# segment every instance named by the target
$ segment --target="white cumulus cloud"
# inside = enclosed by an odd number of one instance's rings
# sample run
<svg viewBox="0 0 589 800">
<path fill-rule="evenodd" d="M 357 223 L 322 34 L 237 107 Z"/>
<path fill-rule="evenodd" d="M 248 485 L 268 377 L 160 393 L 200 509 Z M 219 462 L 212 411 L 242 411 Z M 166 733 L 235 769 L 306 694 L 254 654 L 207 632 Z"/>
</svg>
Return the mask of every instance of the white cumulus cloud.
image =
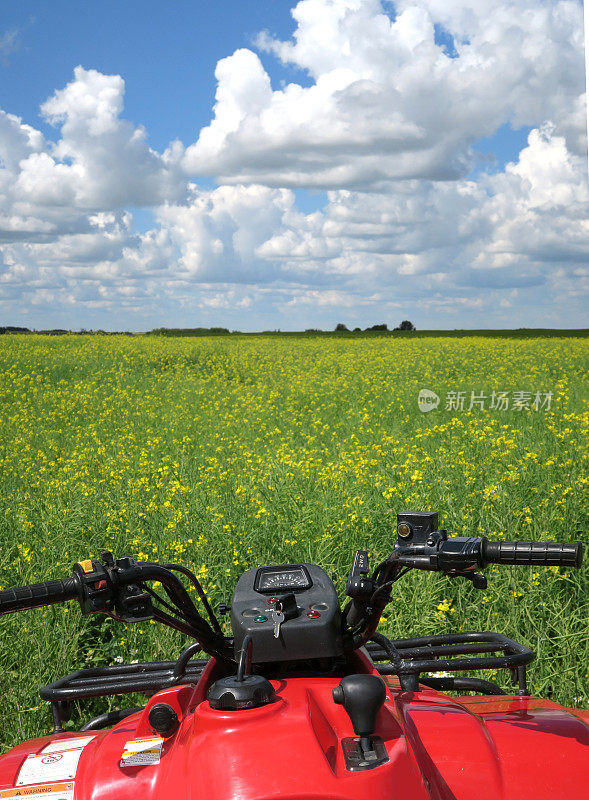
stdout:
<svg viewBox="0 0 589 800">
<path fill-rule="evenodd" d="M 215 175 L 222 182 L 254 181 L 274 186 L 370 189 L 388 181 L 408 178 L 453 179 L 468 173 L 472 145 L 481 137 L 492 135 L 502 123 L 534 126 L 549 120 L 570 137 L 569 147 L 584 147 L 579 101 L 584 89 L 582 17 L 581 5 L 571 0 L 552 2 L 513 1 L 445 4 L 434 0 L 406 2 L 383 6 L 379 0 L 301 0 L 291 12 L 298 25 L 292 41 L 279 41 L 264 33 L 257 38 L 260 49 L 305 72 L 314 80 L 307 88 L 294 82 L 274 91 L 259 56 L 245 48 L 220 61 L 216 68 L 217 90 L 213 121 L 187 150 L 183 165 L 190 173 Z M 443 30 L 453 49 L 435 35 Z"/>
<path fill-rule="evenodd" d="M 40 232 L 46 234 L 48 225 L 57 233 L 70 231 L 72 227 L 87 228 L 86 214 L 92 211 L 120 209 L 130 206 L 155 206 L 167 200 L 179 200 L 184 196 L 186 181 L 179 169 L 180 145 L 174 144 L 162 155 L 148 146 L 144 129 L 120 118 L 124 96 L 124 82 L 120 76 L 111 76 L 78 67 L 74 71 L 74 80 L 63 89 L 57 91 L 41 107 L 42 114 L 50 123 L 60 128 L 60 138 L 55 142 L 47 141 L 43 135 L 13 115 L 0 111 L 0 213 L 8 218 L 6 236 L 13 239 L 21 228 L 26 234 L 35 228 L 35 219 L 44 220 Z"/>
</svg>

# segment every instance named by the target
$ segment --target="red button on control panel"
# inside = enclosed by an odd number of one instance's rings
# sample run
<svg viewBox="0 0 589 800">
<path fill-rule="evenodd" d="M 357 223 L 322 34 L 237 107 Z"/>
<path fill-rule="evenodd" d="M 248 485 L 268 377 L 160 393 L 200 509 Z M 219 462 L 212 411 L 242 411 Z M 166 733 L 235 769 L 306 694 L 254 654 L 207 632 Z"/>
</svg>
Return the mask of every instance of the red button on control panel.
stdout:
<svg viewBox="0 0 589 800">
<path fill-rule="evenodd" d="M 267 600 L 268 604 L 273 605 L 275 605 L 277 602 L 278 598 L 276 597 L 269 597 Z"/>
<path fill-rule="evenodd" d="M 307 612 L 306 616 L 311 619 L 315 619 L 321 616 L 319 612 L 312 610 L 311 610 Z"/>
</svg>

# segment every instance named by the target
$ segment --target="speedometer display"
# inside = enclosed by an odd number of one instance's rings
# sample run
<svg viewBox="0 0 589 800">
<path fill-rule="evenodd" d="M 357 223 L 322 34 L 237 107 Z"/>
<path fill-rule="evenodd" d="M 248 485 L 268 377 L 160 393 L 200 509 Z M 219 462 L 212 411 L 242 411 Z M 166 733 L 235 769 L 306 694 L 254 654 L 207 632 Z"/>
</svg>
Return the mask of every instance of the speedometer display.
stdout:
<svg viewBox="0 0 589 800">
<path fill-rule="evenodd" d="M 291 590 L 301 590 L 309 588 L 312 584 L 310 577 L 304 566 L 300 565 L 286 565 L 274 567 L 262 567 L 257 571 L 254 588 L 257 592 L 277 592 Z"/>
</svg>

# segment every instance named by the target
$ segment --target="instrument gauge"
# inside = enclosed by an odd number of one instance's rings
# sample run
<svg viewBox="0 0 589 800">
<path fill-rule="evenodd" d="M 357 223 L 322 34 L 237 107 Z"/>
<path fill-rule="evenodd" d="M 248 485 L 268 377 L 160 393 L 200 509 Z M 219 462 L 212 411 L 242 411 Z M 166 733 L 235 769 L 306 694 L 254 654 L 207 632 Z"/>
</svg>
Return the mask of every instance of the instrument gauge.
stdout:
<svg viewBox="0 0 589 800">
<path fill-rule="evenodd" d="M 312 584 L 310 577 L 306 569 L 303 565 L 284 565 L 273 567 L 262 567 L 258 569 L 255 580 L 254 589 L 260 593 L 272 592 L 299 591 L 310 588 Z"/>
</svg>

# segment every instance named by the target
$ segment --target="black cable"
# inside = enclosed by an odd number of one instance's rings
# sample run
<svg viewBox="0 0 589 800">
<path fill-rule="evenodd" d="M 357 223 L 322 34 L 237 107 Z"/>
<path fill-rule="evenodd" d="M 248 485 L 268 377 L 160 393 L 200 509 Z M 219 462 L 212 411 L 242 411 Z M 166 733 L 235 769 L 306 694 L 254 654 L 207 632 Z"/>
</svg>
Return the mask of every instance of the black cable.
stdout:
<svg viewBox="0 0 589 800">
<path fill-rule="evenodd" d="M 203 650 L 229 666 L 235 664 L 232 645 L 223 635 L 213 630 L 210 624 L 200 615 L 182 582 L 168 569 L 152 562 L 144 562 L 134 567 L 120 570 L 122 579 L 128 583 L 132 582 L 159 581 L 174 604 L 178 606 L 181 614 L 185 618 L 186 625 L 170 617 L 162 612 L 157 612 L 156 619 L 198 640 Z"/>
<path fill-rule="evenodd" d="M 219 628 L 219 632 L 221 632 L 220 626 L 216 617 L 212 609 L 209 604 L 206 594 L 200 582 L 194 573 L 190 570 L 182 565 L 168 563 L 170 564 L 164 564 L 165 568 L 178 571 L 185 575 L 190 580 L 197 592 L 213 625 Z"/>
<path fill-rule="evenodd" d="M 238 662 L 237 674 L 236 681 L 240 683 L 243 682 L 244 678 L 249 672 L 249 668 L 251 665 L 251 649 L 253 640 L 251 634 L 247 633 L 243 640 Z"/>
<path fill-rule="evenodd" d="M 141 582 L 147 581 L 157 581 L 161 583 L 166 593 L 178 611 L 195 632 L 195 637 L 203 641 L 209 641 L 211 636 L 218 637 L 219 633 L 214 631 L 198 611 L 182 583 L 169 569 L 153 562 L 143 562 L 139 566 L 143 574 Z"/>
<path fill-rule="evenodd" d="M 153 608 L 154 619 L 195 639 L 198 632 L 192 625 L 189 619 L 180 620 L 163 612 L 156 608 Z M 143 584 L 137 584 L 145 591 L 151 595 L 170 611 L 174 614 L 178 613 L 182 615 L 184 613 L 182 609 L 171 606 L 153 590 Z M 111 611 L 103 611 L 105 615 L 120 623 L 128 624 L 129 620 L 119 616 L 115 613 Z"/>
<path fill-rule="evenodd" d="M 393 669 L 397 670 L 401 667 L 402 661 L 400 654 L 396 648 L 389 639 L 382 634 L 374 633 L 370 639 L 381 646 L 389 657 Z"/>
<path fill-rule="evenodd" d="M 375 600 L 380 592 L 385 589 L 390 589 L 394 583 L 395 583 L 412 569 L 412 567 L 406 567 L 397 573 L 393 579 L 383 584 L 379 585 L 373 594 L 370 599 L 370 605 L 374 604 Z"/>
<path fill-rule="evenodd" d="M 173 615 L 178 614 L 182 617 L 184 613 L 182 609 L 176 606 L 172 606 L 169 604 L 152 589 L 144 584 L 141 584 L 142 589 L 144 590 L 152 596 Z M 184 622 L 192 626 L 190 619 L 184 618 Z M 167 619 L 177 619 L 173 616 Z M 180 630 L 179 627 L 175 629 Z M 155 611 L 160 609 L 154 609 Z M 162 614 L 165 612 L 161 612 Z"/>
<path fill-rule="evenodd" d="M 199 613 L 193 602 L 181 581 L 166 568 L 157 563 L 151 562 L 142 562 L 138 566 L 142 573 L 140 581 L 157 581 L 161 583 L 166 593 L 173 603 L 179 607 L 185 613 L 190 617 L 194 616 L 197 619 L 208 625 Z"/>
<path fill-rule="evenodd" d="M 195 632 L 187 623 L 177 619 L 154 607 L 153 612 L 153 618 L 159 622 L 191 637 L 196 639 Z M 102 612 L 107 616 L 116 621 L 124 624 L 128 624 L 128 620 L 118 616 L 112 612 Z"/>
<path fill-rule="evenodd" d="M 190 625 L 169 615 L 158 609 L 154 609 L 154 617 L 157 621 L 190 637 L 198 640 L 198 632 L 193 629 Z"/>
<path fill-rule="evenodd" d="M 142 590 L 149 594 L 170 612 L 173 614 L 183 613 L 182 609 L 176 606 L 171 605 L 152 589 L 145 584 L 139 584 Z"/>
<path fill-rule="evenodd" d="M 163 566 L 170 570 L 177 570 L 189 578 L 196 590 L 214 629 L 219 633 L 223 633 L 222 629 L 209 603 L 205 593 L 196 575 L 187 568 L 181 565 L 171 564 L 164 564 Z"/>
<path fill-rule="evenodd" d="M 164 581 L 160 580 L 161 583 L 164 590 L 174 605 L 186 616 L 191 617 L 193 614 L 199 616 L 198 611 L 192 602 L 189 597 L 190 603 L 186 602 L 186 599 L 180 596 L 174 591 L 174 587 L 167 585 Z"/>
<path fill-rule="evenodd" d="M 174 682 L 178 682 L 185 674 L 188 663 L 192 656 L 203 649 L 200 642 L 196 641 L 185 648 L 177 659 L 173 669 L 173 676 Z"/>
<path fill-rule="evenodd" d="M 383 561 L 384 562 L 379 563 L 374 570 L 372 576 L 373 582 L 377 582 L 380 575 L 381 570 L 384 568 L 387 562 Z"/>
</svg>

